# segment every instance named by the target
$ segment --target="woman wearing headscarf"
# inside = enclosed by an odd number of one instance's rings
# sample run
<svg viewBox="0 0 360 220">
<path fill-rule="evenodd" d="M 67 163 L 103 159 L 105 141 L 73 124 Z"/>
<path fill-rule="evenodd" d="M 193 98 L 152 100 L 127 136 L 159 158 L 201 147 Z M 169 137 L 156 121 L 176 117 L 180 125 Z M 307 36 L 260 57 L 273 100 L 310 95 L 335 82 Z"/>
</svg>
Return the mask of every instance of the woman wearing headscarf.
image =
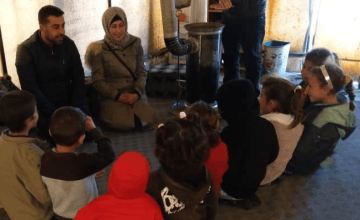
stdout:
<svg viewBox="0 0 360 220">
<path fill-rule="evenodd" d="M 155 110 L 148 106 L 145 92 L 145 88 L 147 73 L 144 68 L 143 55 L 143 50 L 140 38 L 134 36 L 128 33 L 128 25 L 125 12 L 120 7 L 110 7 L 104 13 L 102 19 L 102 23 L 105 33 L 104 39 L 90 44 L 87 49 L 85 57 L 86 65 L 91 69 L 92 73 L 93 86 L 101 94 L 100 107 L 100 118 L 105 125 L 114 129 L 126 131 L 135 129 L 140 130 L 144 127 L 151 127 L 155 122 Z"/>
</svg>

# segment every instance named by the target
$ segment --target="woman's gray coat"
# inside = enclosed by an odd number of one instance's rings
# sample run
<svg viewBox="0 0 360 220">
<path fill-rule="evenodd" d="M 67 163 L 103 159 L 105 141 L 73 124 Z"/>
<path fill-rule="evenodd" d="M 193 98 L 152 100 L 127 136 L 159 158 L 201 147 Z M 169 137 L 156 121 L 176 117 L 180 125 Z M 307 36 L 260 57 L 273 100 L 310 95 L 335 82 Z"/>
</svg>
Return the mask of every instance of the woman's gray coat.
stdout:
<svg viewBox="0 0 360 220">
<path fill-rule="evenodd" d="M 134 128 L 134 115 L 135 113 L 144 124 L 151 125 L 155 123 L 155 110 L 148 106 L 145 92 L 145 88 L 147 73 L 144 68 L 143 55 L 143 51 L 140 38 L 130 35 L 130 38 L 120 51 L 118 48 L 113 51 L 123 60 L 137 77 L 135 81 L 130 72 L 124 67 L 110 50 L 103 40 L 94 42 L 88 46 L 85 59 L 86 59 L 86 63 L 92 72 L 93 86 L 101 94 L 100 107 L 100 113 L 102 121 L 108 126 L 117 129 L 126 131 Z M 119 92 L 122 93 L 126 92 L 137 93 L 140 95 L 139 100 L 132 106 L 124 104 L 116 100 Z"/>
</svg>

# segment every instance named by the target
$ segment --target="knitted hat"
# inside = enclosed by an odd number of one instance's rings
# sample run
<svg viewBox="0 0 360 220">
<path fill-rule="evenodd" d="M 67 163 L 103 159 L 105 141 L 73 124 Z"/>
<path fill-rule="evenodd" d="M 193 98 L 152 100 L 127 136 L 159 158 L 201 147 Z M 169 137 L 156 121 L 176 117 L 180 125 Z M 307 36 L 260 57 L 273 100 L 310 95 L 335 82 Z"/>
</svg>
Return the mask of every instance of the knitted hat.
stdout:
<svg viewBox="0 0 360 220">
<path fill-rule="evenodd" d="M 229 122 L 241 120 L 249 116 L 254 115 L 259 115 L 259 103 L 255 95 L 255 91 L 253 85 L 250 80 L 244 79 L 236 80 L 229 81 L 225 83 L 218 89 L 217 94 L 218 109 L 222 117 L 229 123 Z"/>
<path fill-rule="evenodd" d="M 130 37 L 127 31 L 128 26 L 127 22 L 127 18 L 125 13 L 122 8 L 116 7 L 109 7 L 104 13 L 102 17 L 102 24 L 105 32 L 105 36 L 104 38 L 107 43 L 114 49 L 118 49 L 123 50 L 124 46 L 126 46 L 126 45 L 130 39 Z M 126 32 L 124 37 L 121 41 L 117 41 L 111 36 L 109 32 L 109 28 L 115 16 L 119 16 L 125 25 L 125 30 Z"/>
</svg>

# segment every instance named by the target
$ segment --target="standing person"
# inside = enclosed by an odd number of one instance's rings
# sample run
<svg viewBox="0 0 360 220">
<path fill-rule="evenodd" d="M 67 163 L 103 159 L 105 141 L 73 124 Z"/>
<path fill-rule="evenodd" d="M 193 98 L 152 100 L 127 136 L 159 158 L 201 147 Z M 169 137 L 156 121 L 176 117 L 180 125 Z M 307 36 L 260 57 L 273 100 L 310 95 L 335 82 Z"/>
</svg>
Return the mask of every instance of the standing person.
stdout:
<svg viewBox="0 0 360 220">
<path fill-rule="evenodd" d="M 137 220 L 163 220 L 162 214 L 159 206 L 153 198 L 145 192 L 150 174 L 150 166 L 148 161 L 141 153 L 133 151 L 126 151 L 120 155 L 114 164 L 109 175 L 108 186 L 108 192 L 104 195 L 99 197 L 91 202 L 77 213 L 75 220 L 109 220 L 114 219 Z"/>
<path fill-rule="evenodd" d="M 332 63 L 319 66 L 315 66 L 310 69 L 305 68 L 302 75 L 306 85 L 304 93 L 309 96 L 311 103 L 305 111 L 307 117 L 304 123 L 304 130 L 291 159 L 288 164 L 286 170 L 294 173 L 307 174 L 313 173 L 320 165 L 324 161 L 332 154 L 340 138 L 344 140 L 350 136 L 355 129 L 357 121 L 349 102 L 343 100 L 339 100 L 337 96 L 338 92 L 345 86 L 345 77 L 341 68 L 337 64 Z"/>
<path fill-rule="evenodd" d="M 228 147 L 229 161 L 229 166 L 223 177 L 223 182 L 221 186 L 221 193 L 220 198 L 222 198 L 229 204 L 244 209 L 248 210 L 262 203 L 255 194 L 266 173 L 267 165 L 274 161 L 278 155 L 279 148 L 276 133 L 273 125 L 265 119 L 260 117 L 257 109 L 259 104 L 254 91 L 252 83 L 246 79 L 234 80 L 225 83 L 218 89 L 217 97 L 219 112 L 228 124 L 221 132 L 221 138 Z"/>
<path fill-rule="evenodd" d="M 35 96 L 26 91 L 18 90 L 6 93 L 0 100 L 0 113 L 1 119 L 8 129 L 4 130 L 1 135 L 0 142 L 0 200 L 7 213 L 12 220 L 23 220 L 27 219 L 48 220 L 53 218 L 52 203 L 46 186 L 42 181 L 40 173 L 41 156 L 44 154 L 45 142 L 39 140 L 28 136 L 30 129 L 36 127 L 38 119 Z"/>
<path fill-rule="evenodd" d="M 64 106 L 55 111 L 51 119 L 49 131 L 56 144 L 56 148 L 46 152 L 41 158 L 41 166 L 40 173 L 43 181 L 47 187 L 53 203 L 53 209 L 56 215 L 59 220 L 69 220 L 74 218 L 79 210 L 98 196 L 98 191 L 95 179 L 95 174 L 112 163 L 115 159 L 115 154 L 111 146 L 110 140 L 101 133 L 100 129 L 96 128 L 91 117 L 85 115 L 80 109 L 72 107 Z M 77 153 L 76 149 L 82 145 L 85 137 L 85 131 L 90 132 L 97 146 L 97 153 L 87 154 L 89 153 Z"/>
<path fill-rule="evenodd" d="M 58 108 L 64 106 L 72 106 L 84 109 L 84 72 L 79 53 L 75 44 L 69 37 L 65 36 L 65 23 L 62 10 L 52 5 L 48 5 L 43 7 L 39 10 L 38 17 L 40 28 L 33 35 L 18 46 L 16 57 L 16 67 L 22 89 L 31 92 L 36 97 L 39 114 L 39 126 L 40 137 L 50 140 L 52 139 L 48 134 L 48 127 L 49 121 L 54 111 Z"/>
<path fill-rule="evenodd" d="M 120 7 L 111 7 L 104 12 L 102 19 L 102 23 L 105 33 L 104 40 L 95 42 L 89 45 L 86 54 L 86 63 L 92 71 L 93 86 L 101 94 L 100 107 L 100 116 L 105 125 L 114 129 L 126 131 L 135 129 L 141 130 L 145 127 L 150 127 L 155 124 L 155 110 L 148 106 L 145 91 L 147 73 L 144 68 L 143 51 L 140 38 L 131 35 L 127 32 L 128 28 L 127 18 L 125 13 Z"/>
<path fill-rule="evenodd" d="M 259 80 L 261 76 L 263 63 L 261 53 L 261 49 L 265 33 L 265 12 L 267 4 L 267 0 L 231 0 L 233 7 L 223 12 L 222 17 L 222 21 L 225 26 L 222 35 L 222 41 L 224 49 L 223 59 L 224 63 L 224 82 L 234 79 L 239 79 L 240 75 L 240 49 L 242 48 L 244 52 L 243 61 L 244 59 L 246 71 L 245 76 L 254 84 L 256 98 L 260 93 Z"/>
</svg>

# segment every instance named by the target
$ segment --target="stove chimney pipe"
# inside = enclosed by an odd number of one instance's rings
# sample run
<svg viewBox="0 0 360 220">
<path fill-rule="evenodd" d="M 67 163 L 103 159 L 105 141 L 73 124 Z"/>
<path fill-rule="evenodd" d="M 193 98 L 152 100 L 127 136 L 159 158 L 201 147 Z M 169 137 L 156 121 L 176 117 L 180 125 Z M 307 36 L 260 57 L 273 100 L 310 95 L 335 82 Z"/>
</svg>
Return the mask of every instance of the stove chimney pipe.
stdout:
<svg viewBox="0 0 360 220">
<path fill-rule="evenodd" d="M 183 41 L 179 39 L 178 35 L 177 26 L 176 9 L 178 9 L 189 6 L 191 0 L 175 0 L 161 0 L 161 6 L 163 25 L 164 39 L 166 46 L 172 54 L 179 56 L 185 55 L 191 53 L 196 52 L 198 48 L 197 40 L 193 38 L 189 38 Z"/>
</svg>

